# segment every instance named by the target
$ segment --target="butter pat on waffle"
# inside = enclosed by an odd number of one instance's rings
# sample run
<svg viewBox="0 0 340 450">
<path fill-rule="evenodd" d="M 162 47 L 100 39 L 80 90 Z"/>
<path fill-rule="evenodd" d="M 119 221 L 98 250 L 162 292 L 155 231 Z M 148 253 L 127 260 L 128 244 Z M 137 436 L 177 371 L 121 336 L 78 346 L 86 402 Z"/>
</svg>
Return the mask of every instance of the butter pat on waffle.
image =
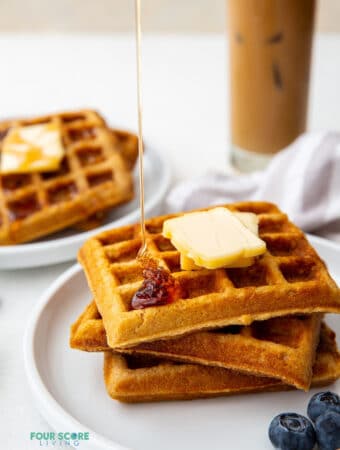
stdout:
<svg viewBox="0 0 340 450">
<path fill-rule="evenodd" d="M 266 245 L 264 241 L 259 239 L 257 235 L 247 228 L 238 217 L 226 208 L 220 207 L 216 207 L 206 211 L 201 211 L 189 213 L 165 221 L 163 225 L 163 236 L 169 239 L 176 249 L 181 252 L 181 257 L 185 256 L 190 258 L 198 266 L 210 269 L 216 269 L 226 267 L 238 267 L 237 262 L 242 261 L 240 268 L 244 266 L 243 261 L 265 253 Z M 183 261 L 181 261 L 181 266 L 183 269 Z M 255 221 L 257 217 L 254 213 Z"/>
<path fill-rule="evenodd" d="M 330 276 L 325 266 L 302 232 L 274 205 L 263 202 L 244 202 L 225 206 L 232 211 L 255 213 L 258 217 L 260 238 L 266 242 L 267 252 L 256 259 L 253 265 L 245 268 L 185 271 L 180 269 L 180 254 L 162 234 L 163 223 L 167 219 L 181 214 L 154 218 L 146 222 L 146 236 L 148 252 L 163 268 L 168 269 L 179 284 L 184 294 L 181 298 L 169 304 L 137 310 L 131 309 L 131 299 L 143 283 L 142 269 L 136 258 L 141 242 L 139 225 L 131 225 L 105 232 L 88 240 L 80 250 L 79 260 L 84 268 L 90 288 L 93 294 L 107 334 L 108 343 L 111 348 L 126 348 L 145 342 L 171 338 L 201 330 L 218 328 L 230 325 L 248 325 L 256 320 L 265 320 L 277 316 L 323 312 L 340 312 L 340 291 Z"/>
<path fill-rule="evenodd" d="M 104 377 L 107 391 L 112 398 L 125 402 L 139 402 L 169 400 L 180 400 L 257 392 L 288 390 L 293 388 L 276 379 L 246 374 L 227 369 L 182 363 L 175 363 L 145 356 L 127 355 L 128 356 L 119 355 L 111 351 L 105 353 L 104 362 Z M 327 385 L 337 380 L 340 375 L 340 356 L 336 348 L 335 335 L 324 323 L 321 332 L 321 337 L 313 370 L 312 387 Z"/>
<path fill-rule="evenodd" d="M 26 242 L 78 223 L 98 212 L 130 200 L 133 196 L 133 186 L 130 168 L 133 156 L 130 148 L 130 162 L 126 163 L 123 157 L 125 149 L 124 138 L 119 131 L 115 134 L 109 129 L 98 113 L 88 110 L 76 111 L 78 112 L 61 113 L 32 119 L 14 120 L 0 123 L 0 149 L 7 134 L 14 127 L 31 127 L 35 125 L 54 124 L 60 131 L 65 152 L 64 158 L 59 169 L 55 171 L 19 174 L 0 174 L 0 245 L 5 245 Z"/>
<path fill-rule="evenodd" d="M 169 359 L 205 365 L 218 366 L 259 375 L 277 378 L 298 388 L 307 390 L 310 386 L 312 375 L 312 368 L 315 358 L 316 349 L 319 342 L 321 318 L 319 314 L 308 316 L 290 316 L 271 319 L 267 321 L 255 322 L 249 326 L 231 326 L 216 331 L 200 332 L 175 339 L 165 340 L 142 344 L 122 351 L 123 353 L 148 355 L 162 359 Z M 71 328 L 70 347 L 84 351 L 97 352 L 110 350 L 107 344 L 106 335 L 102 320 L 95 303 L 91 302 Z"/>
<path fill-rule="evenodd" d="M 50 123 L 46 124 L 39 124 L 28 126 L 21 126 L 11 128 L 3 141 L 1 151 L 1 174 L 20 173 L 25 173 L 47 171 L 54 171 L 58 170 L 64 154 L 64 149 L 61 137 L 61 131 L 60 126 L 55 123 Z"/>
</svg>

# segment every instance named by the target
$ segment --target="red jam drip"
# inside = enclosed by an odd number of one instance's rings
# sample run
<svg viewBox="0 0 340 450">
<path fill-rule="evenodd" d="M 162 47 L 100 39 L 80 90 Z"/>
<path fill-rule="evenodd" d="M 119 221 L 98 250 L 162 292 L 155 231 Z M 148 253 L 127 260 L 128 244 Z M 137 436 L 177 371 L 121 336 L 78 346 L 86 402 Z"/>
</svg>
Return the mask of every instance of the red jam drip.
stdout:
<svg viewBox="0 0 340 450">
<path fill-rule="evenodd" d="M 143 274 L 144 281 L 140 289 L 133 296 L 131 304 L 132 309 L 143 309 L 148 307 L 164 305 L 171 303 L 182 296 L 182 290 L 177 280 L 172 276 L 170 272 L 154 264 L 152 264 L 147 267 L 144 267 Z"/>
</svg>

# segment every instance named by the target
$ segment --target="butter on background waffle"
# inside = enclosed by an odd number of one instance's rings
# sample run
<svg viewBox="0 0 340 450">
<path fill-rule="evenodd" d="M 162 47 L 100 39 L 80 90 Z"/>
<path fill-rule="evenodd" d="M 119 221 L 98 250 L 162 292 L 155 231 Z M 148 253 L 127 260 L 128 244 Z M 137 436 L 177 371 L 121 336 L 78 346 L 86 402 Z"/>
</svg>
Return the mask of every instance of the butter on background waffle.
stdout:
<svg viewBox="0 0 340 450">
<path fill-rule="evenodd" d="M 139 402 L 169 400 L 182 400 L 248 393 L 289 390 L 293 388 L 276 379 L 246 374 L 234 370 L 183 363 L 175 363 L 145 356 L 127 355 L 120 355 L 112 352 L 105 352 L 104 361 L 104 376 L 107 392 L 112 398 L 125 402 Z M 321 331 L 321 336 L 313 369 L 312 387 L 326 386 L 337 380 L 340 375 L 340 356 L 336 347 L 335 334 L 323 323 Z"/>
<path fill-rule="evenodd" d="M 79 252 L 79 260 L 83 267 L 91 290 L 102 318 L 107 335 L 108 343 L 111 348 L 127 348 L 141 343 L 171 338 L 201 330 L 218 328 L 230 325 L 248 325 L 257 320 L 265 320 L 278 316 L 324 312 L 340 313 L 340 290 L 330 276 L 324 264 L 301 231 L 274 205 L 264 202 L 242 202 L 224 206 L 233 211 L 256 213 L 259 220 L 259 236 L 266 242 L 267 250 L 265 254 L 257 258 L 254 264 L 248 268 L 186 271 L 180 270 L 180 254 L 162 234 L 163 221 L 180 214 L 153 218 L 146 222 L 146 235 L 148 251 L 162 266 L 171 272 L 186 293 L 186 297 L 169 304 L 137 310 L 131 309 L 131 300 L 143 282 L 142 269 L 136 258 L 141 243 L 140 228 L 138 224 L 114 229 L 100 234 L 88 240 Z"/>
<path fill-rule="evenodd" d="M 9 130 L 16 126 L 55 123 L 61 131 L 62 139 L 65 150 L 65 156 L 58 171 L 27 174 L 14 174 L 0 175 L 0 245 L 5 245 L 26 242 L 73 225 L 84 220 L 98 212 L 131 200 L 133 196 L 133 186 L 131 170 L 134 152 L 132 148 L 137 138 L 121 131 L 112 132 L 98 113 L 90 110 L 83 110 L 75 112 L 58 113 L 32 119 L 12 120 L 0 123 L 0 146 Z"/>
<path fill-rule="evenodd" d="M 147 355 L 161 359 L 169 359 L 204 365 L 217 366 L 264 376 L 277 378 L 298 388 L 308 390 L 312 379 L 312 369 L 320 335 L 321 315 L 316 314 L 308 316 L 293 316 L 281 317 L 253 323 L 249 326 L 232 326 L 211 332 L 200 332 L 173 339 L 141 344 L 135 347 L 122 350 L 124 354 Z M 70 346 L 76 349 L 92 352 L 98 352 L 111 350 L 107 343 L 105 329 L 95 302 L 91 302 L 71 327 Z"/>
</svg>

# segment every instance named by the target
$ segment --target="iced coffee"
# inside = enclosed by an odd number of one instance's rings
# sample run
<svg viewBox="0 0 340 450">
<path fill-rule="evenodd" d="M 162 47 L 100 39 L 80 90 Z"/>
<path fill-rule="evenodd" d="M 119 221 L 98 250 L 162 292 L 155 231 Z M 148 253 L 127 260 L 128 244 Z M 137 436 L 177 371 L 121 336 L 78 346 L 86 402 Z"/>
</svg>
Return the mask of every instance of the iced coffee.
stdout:
<svg viewBox="0 0 340 450">
<path fill-rule="evenodd" d="M 231 109 L 231 124 L 234 164 L 242 170 L 250 170 L 259 168 L 267 162 L 271 155 L 286 147 L 305 130 L 306 122 L 311 53 L 315 6 L 316 0 L 228 0 L 228 29 L 230 45 Z"/>
</svg>

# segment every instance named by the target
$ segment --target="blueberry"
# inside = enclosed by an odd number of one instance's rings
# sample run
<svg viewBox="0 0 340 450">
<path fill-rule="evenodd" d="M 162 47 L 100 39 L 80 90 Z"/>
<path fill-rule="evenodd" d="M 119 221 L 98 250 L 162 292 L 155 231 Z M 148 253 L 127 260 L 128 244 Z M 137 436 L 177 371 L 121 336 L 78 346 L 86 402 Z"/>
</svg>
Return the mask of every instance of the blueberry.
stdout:
<svg viewBox="0 0 340 450">
<path fill-rule="evenodd" d="M 332 411 L 336 412 L 340 414 L 340 397 L 336 394 L 328 391 L 326 392 L 321 392 L 314 395 L 311 399 L 308 405 L 307 413 L 310 418 L 314 423 L 318 416 L 319 416 L 325 413 L 325 412 Z"/>
<path fill-rule="evenodd" d="M 284 413 L 276 416 L 272 421 L 269 428 L 269 437 L 273 445 L 280 450 L 312 450 L 315 444 L 316 440 L 315 432 L 312 423 L 304 416 L 294 413 Z"/>
<path fill-rule="evenodd" d="M 333 411 L 329 411 L 317 417 L 315 424 L 316 435 L 320 450 L 335 450 L 340 448 L 340 414 Z"/>
</svg>

